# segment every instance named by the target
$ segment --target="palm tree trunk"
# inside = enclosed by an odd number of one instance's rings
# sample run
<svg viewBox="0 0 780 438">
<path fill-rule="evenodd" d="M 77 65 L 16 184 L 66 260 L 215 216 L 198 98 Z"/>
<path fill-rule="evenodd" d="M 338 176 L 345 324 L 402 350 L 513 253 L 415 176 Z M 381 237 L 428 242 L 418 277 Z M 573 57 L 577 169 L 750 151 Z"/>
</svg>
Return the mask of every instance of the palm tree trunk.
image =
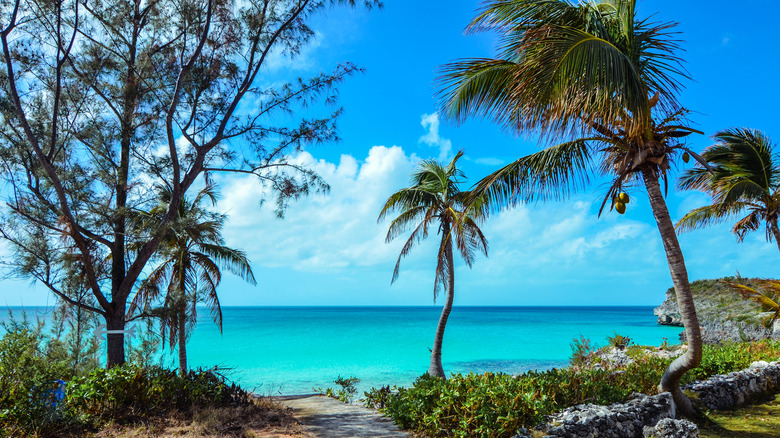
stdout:
<svg viewBox="0 0 780 438">
<path fill-rule="evenodd" d="M 182 308 L 179 315 L 178 322 L 178 339 L 179 369 L 180 375 L 185 378 L 187 374 L 187 366 L 186 343 L 186 311 Z"/>
<path fill-rule="evenodd" d="M 776 216 L 774 217 L 773 217 L 769 220 L 770 228 L 774 236 L 775 241 L 778 246 L 778 249 L 780 249 L 780 230 L 778 227 L 778 221 Z"/>
<path fill-rule="evenodd" d="M 454 273 L 452 243 L 449 224 L 445 223 L 443 227 L 443 235 L 442 239 L 446 239 L 445 248 L 445 255 L 447 262 L 447 271 L 446 285 L 447 299 L 441 314 L 438 324 L 431 356 L 431 361 L 428 373 L 429 375 L 446 379 L 441 360 L 441 356 L 443 337 L 447 321 L 452 308 L 454 296 Z"/>
<path fill-rule="evenodd" d="M 671 392 L 675 403 L 680 413 L 691 415 L 695 412 L 691 402 L 685 394 L 680 390 L 680 381 L 683 375 L 700 364 L 702 356 L 702 343 L 700 329 L 691 292 L 684 260 L 667 207 L 660 189 L 658 178 L 652 170 L 643 170 L 643 175 L 653 213 L 663 242 L 682 320 L 684 326 L 688 344 L 688 350 L 670 364 L 662 377 L 659 387 L 659 392 Z"/>
</svg>

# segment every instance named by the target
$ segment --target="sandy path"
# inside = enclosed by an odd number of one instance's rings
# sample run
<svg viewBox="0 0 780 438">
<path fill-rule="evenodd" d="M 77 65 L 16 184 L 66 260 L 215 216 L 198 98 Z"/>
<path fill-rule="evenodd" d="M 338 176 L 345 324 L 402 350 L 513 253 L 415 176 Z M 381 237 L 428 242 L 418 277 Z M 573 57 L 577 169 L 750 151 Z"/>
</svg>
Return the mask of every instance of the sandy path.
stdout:
<svg viewBox="0 0 780 438">
<path fill-rule="evenodd" d="M 319 438 L 354 438 L 362 437 L 385 438 L 407 437 L 411 436 L 397 428 L 391 420 L 372 410 L 361 406 L 348 405 L 332 398 L 318 395 L 304 395 L 302 396 L 273 397 L 278 401 L 291 408 L 295 416 L 301 423 L 305 433 L 309 436 Z"/>
</svg>

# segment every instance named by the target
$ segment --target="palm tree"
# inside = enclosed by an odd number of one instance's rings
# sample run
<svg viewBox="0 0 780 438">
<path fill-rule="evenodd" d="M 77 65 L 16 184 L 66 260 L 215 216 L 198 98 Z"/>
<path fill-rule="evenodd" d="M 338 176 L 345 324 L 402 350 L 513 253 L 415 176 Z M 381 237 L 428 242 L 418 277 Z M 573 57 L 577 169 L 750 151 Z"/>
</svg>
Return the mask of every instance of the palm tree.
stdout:
<svg viewBox="0 0 780 438">
<path fill-rule="evenodd" d="M 183 376 L 187 373 L 186 340 L 197 320 L 197 303 L 205 303 L 210 309 L 214 321 L 222 331 L 222 313 L 216 289 L 220 283 L 222 276 L 221 269 L 225 269 L 254 285 L 256 281 L 245 252 L 225 246 L 221 231 L 225 216 L 208 211 L 201 204 L 206 198 L 214 205 L 217 201 L 214 185 L 208 185 L 191 201 L 184 199 L 180 202 L 177 218 L 169 228 L 158 250 L 159 265 L 152 271 L 142 284 L 132 303 L 133 308 L 143 306 L 148 308 L 160 297 L 162 288 L 167 289 L 162 308 L 149 311 L 160 317 L 162 337 L 169 339 L 171 350 L 178 342 L 179 370 Z M 170 190 L 160 189 L 160 205 L 152 210 L 149 215 L 151 222 L 160 218 L 166 211 L 171 198 Z"/>
<path fill-rule="evenodd" d="M 769 314 L 764 318 L 763 323 L 766 327 L 774 329 L 775 322 L 780 320 L 780 280 L 766 279 L 752 281 L 758 285 L 755 289 L 748 286 L 732 282 L 726 281 L 725 283 L 740 294 L 745 299 L 753 301 L 760 305 L 761 309 Z M 766 292 L 762 292 L 758 290 L 759 285 Z"/>
<path fill-rule="evenodd" d="M 774 159 L 772 141 L 760 131 L 748 129 L 728 129 L 715 134 L 716 144 L 705 150 L 702 156 L 711 165 L 710 170 L 700 166 L 689 170 L 680 178 L 678 186 L 683 189 L 697 189 L 711 196 L 712 204 L 694 209 L 685 215 L 676 225 L 677 231 L 685 231 L 704 227 L 711 224 L 720 223 L 747 212 L 747 215 L 737 221 L 731 230 L 741 243 L 747 233 L 757 230 L 764 223 L 766 227 L 766 238 L 770 241 L 774 238 L 780 250 L 780 229 L 778 229 L 778 213 L 780 213 L 780 165 Z"/>
<path fill-rule="evenodd" d="M 565 0 L 494 0 L 486 4 L 467 29 L 471 32 L 493 30 L 500 34 L 500 47 L 497 59 L 466 59 L 444 65 L 440 82 L 440 109 L 443 116 L 458 123 L 471 116 L 490 117 L 512 132 L 539 135 L 542 142 L 553 144 L 542 151 L 521 158 L 481 180 L 472 191 L 487 196 L 494 209 L 522 201 L 566 198 L 573 190 L 581 189 L 593 174 L 605 175 L 612 181 L 600 209 L 600 215 L 608 201 L 621 213 L 625 206 L 624 187 L 644 184 L 662 238 L 689 345 L 688 351 L 669 366 L 659 385 L 659 391 L 670 391 L 682 413 L 694 412 L 690 401 L 678 387 L 683 374 L 700 363 L 702 351 L 700 332 L 683 257 L 659 182 L 665 183 L 670 164 L 680 152 L 686 152 L 700 160 L 699 156 L 687 149 L 680 139 L 696 131 L 684 125 L 686 112 L 677 101 L 681 78 L 687 78 L 677 54 L 678 46 L 670 30 L 675 23 L 654 23 L 637 18 L 635 0 L 597 0 L 575 4 Z"/>
<path fill-rule="evenodd" d="M 446 378 L 441 361 L 441 353 L 444 332 L 454 299 L 454 274 L 453 243 L 468 266 L 472 266 L 476 250 L 487 255 L 488 243 L 478 225 L 486 216 L 484 197 L 478 197 L 467 205 L 466 200 L 472 197 L 470 193 L 460 191 L 459 186 L 465 179 L 464 174 L 456 166 L 457 161 L 463 154 L 461 150 L 446 167 L 434 160 L 424 160 L 414 171 L 411 178 L 412 186 L 397 191 L 388 198 L 379 215 L 378 221 L 382 221 L 392 210 L 401 212 L 390 224 L 386 238 L 388 243 L 405 232 L 410 227 L 414 225 L 414 229 L 404 245 L 396 263 L 391 283 L 398 278 L 401 259 L 410 253 L 414 246 L 426 238 L 431 228 L 436 227 L 441 236 L 437 257 L 437 263 L 433 294 L 435 303 L 442 286 L 448 294 L 437 327 L 428 374 L 437 377 Z"/>
</svg>

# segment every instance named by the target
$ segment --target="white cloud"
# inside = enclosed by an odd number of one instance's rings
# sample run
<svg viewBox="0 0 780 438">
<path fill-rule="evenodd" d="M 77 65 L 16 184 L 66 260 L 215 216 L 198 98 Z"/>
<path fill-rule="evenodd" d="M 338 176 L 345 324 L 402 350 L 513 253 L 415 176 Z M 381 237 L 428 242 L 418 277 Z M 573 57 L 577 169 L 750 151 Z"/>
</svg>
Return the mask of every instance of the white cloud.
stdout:
<svg viewBox="0 0 780 438">
<path fill-rule="evenodd" d="M 319 160 L 305 152 L 294 159 L 309 165 L 331 184 L 330 194 L 310 197 L 291 205 L 284 220 L 274 219 L 271 205 L 258 206 L 258 199 L 263 190 L 253 178 L 233 177 L 225 180 L 222 187 L 224 196 L 219 208 L 229 210 L 230 220 L 224 232 L 229 244 L 247 250 L 254 265 L 270 270 L 293 269 L 325 290 L 331 288 L 346 296 L 344 288 L 378 290 L 388 288 L 388 280 L 406 235 L 388 245 L 384 241 L 388 223 L 377 224 L 376 219 L 383 203 L 392 192 L 408 185 L 408 177 L 417 159 L 398 147 L 373 146 L 364 159 L 342 154 L 338 163 Z M 561 294 L 561 299 L 570 304 L 596 304 L 609 302 L 605 295 L 616 289 L 608 284 L 618 277 L 634 282 L 651 279 L 662 286 L 647 287 L 661 294 L 668 283 L 668 271 L 657 231 L 651 226 L 627 215 L 607 214 L 597 218 L 598 202 L 581 197 L 566 203 L 523 205 L 491 216 L 482 228 L 490 243 L 490 258 L 478 257 L 471 271 L 459 260 L 457 279 L 460 290 L 483 291 L 475 295 L 465 294 L 459 304 L 557 303 L 549 294 Z M 420 304 L 430 301 L 437 239 L 434 230 L 429 238 L 404 259 L 398 283 L 388 290 L 392 294 L 417 297 L 422 301 L 410 302 Z M 543 287 L 549 292 L 529 296 L 512 294 L 509 290 Z M 339 302 L 360 302 L 361 297 Z M 624 304 L 632 300 L 618 294 Z M 640 210 L 641 202 L 631 201 Z M 607 285 L 602 290 L 593 285 Z"/>
<path fill-rule="evenodd" d="M 428 131 L 425 135 L 421 136 L 418 142 L 426 144 L 430 146 L 439 148 L 438 160 L 442 162 L 448 162 L 452 157 L 452 145 L 451 140 L 440 137 L 439 132 L 439 125 L 440 125 L 438 113 L 433 113 L 431 114 L 424 114 L 421 118 L 421 123 L 424 129 Z"/>
<path fill-rule="evenodd" d="M 291 57 L 289 53 L 286 53 L 277 46 L 272 49 L 264 62 L 264 68 L 269 72 L 275 72 L 283 69 L 287 71 L 307 71 L 317 68 L 316 53 L 317 49 L 322 45 L 324 38 L 322 33 L 315 31 L 315 35 L 310 39 L 308 43 L 301 48 L 299 53 Z"/>
<path fill-rule="evenodd" d="M 387 226 L 377 224 L 377 217 L 383 203 L 392 192 L 406 185 L 412 166 L 412 158 L 406 155 L 400 147 L 373 146 L 362 163 L 350 155 L 342 155 L 338 164 L 316 159 L 305 151 L 295 158 L 296 162 L 305 163 L 326 180 L 331 187 L 330 194 L 313 196 L 297 202 L 289 207 L 284 220 L 274 219 L 271 206 L 258 207 L 258 202 L 264 190 L 254 177 L 231 177 L 223 185 L 224 199 L 220 201 L 220 208 L 229 210 L 229 222 L 225 230 L 226 237 L 230 244 L 246 249 L 252 262 L 265 266 L 284 266 L 307 271 L 316 271 L 374 264 L 391 259 L 396 249 L 383 243 Z"/>
<path fill-rule="evenodd" d="M 505 164 L 505 161 L 501 159 L 493 157 L 485 157 L 481 158 L 478 158 L 473 161 L 477 164 L 488 166 L 500 166 Z"/>
</svg>

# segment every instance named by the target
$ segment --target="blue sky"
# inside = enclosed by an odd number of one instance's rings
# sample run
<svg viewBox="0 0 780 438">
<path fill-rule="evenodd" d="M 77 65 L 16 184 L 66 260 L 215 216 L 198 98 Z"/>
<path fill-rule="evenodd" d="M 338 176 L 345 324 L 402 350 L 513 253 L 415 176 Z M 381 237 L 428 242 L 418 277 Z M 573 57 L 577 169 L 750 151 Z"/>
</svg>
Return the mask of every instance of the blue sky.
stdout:
<svg viewBox="0 0 780 438">
<path fill-rule="evenodd" d="M 407 185 L 410 172 L 419 159 L 448 159 L 461 148 L 467 154 L 460 162 L 471 182 L 516 158 L 540 149 L 536 142 L 507 133 L 489 121 L 473 120 L 456 127 L 438 119 L 433 95 L 437 66 L 458 58 L 491 56 L 494 46 L 494 35 L 463 35 L 479 1 L 385 1 L 384 11 L 335 8 L 315 20 L 316 41 L 296 60 L 275 59 L 263 80 L 272 83 L 315 75 L 347 60 L 365 69 L 365 73 L 347 79 L 340 88 L 340 104 L 346 110 L 339 123 L 341 142 L 309 149 L 294 159 L 314 167 L 331 185 L 331 194 L 310 197 L 291 205 L 284 220 L 274 219 L 270 205 L 258 206 L 262 189 L 250 177 L 221 177 L 222 209 L 231 216 L 224 233 L 230 245 L 247 250 L 260 285 L 253 287 L 227 276 L 220 291 L 222 305 L 431 305 L 436 238 L 420 246 L 402 262 L 399 280 L 390 286 L 391 273 L 403 239 L 385 245 L 386 225 L 375 222 L 382 203 L 392 192 Z M 490 258 L 479 258 L 470 270 L 460 262 L 456 269 L 456 305 L 652 305 L 660 303 L 671 281 L 661 242 L 643 190 L 635 188 L 626 215 L 596 215 L 604 188 L 598 181 L 566 202 L 526 205 L 494 215 L 482 227 L 490 243 Z M 780 51 L 774 43 L 780 7 L 775 1 L 764 0 L 695 2 L 639 0 L 641 18 L 654 13 L 654 21 L 679 21 L 685 65 L 693 80 L 687 82 L 679 100 L 692 111 L 691 121 L 707 135 L 692 137 L 689 144 L 697 151 L 711 144 L 710 134 L 730 126 L 760 129 L 780 143 L 778 119 Z M 680 236 L 691 280 L 732 275 L 774 277 L 780 257 L 776 244 L 765 242 L 763 231 L 754 234 L 738 245 L 726 225 Z M 0 287 L 0 305 L 43 305 L 55 302 L 43 288 L 7 279 Z M 670 190 L 667 199 L 673 220 L 707 201 L 702 194 Z"/>
</svg>

